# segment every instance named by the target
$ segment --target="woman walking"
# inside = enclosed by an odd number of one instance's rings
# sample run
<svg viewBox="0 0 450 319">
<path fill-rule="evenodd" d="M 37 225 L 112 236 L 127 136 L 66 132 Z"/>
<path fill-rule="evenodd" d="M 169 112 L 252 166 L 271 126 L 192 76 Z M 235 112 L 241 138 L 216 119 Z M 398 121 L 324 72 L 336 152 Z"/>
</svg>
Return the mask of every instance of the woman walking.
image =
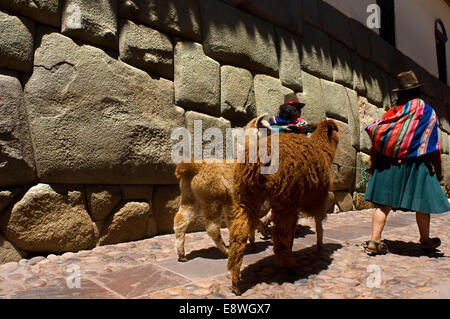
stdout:
<svg viewBox="0 0 450 319">
<path fill-rule="evenodd" d="M 420 237 L 420 242 L 424 250 L 430 251 L 440 246 L 441 242 L 439 238 L 430 238 L 430 214 L 437 214 L 450 211 L 450 205 L 438 182 L 443 180 L 436 114 L 433 109 L 420 98 L 420 87 L 424 85 L 419 83 L 414 72 L 409 71 L 398 74 L 399 88 L 392 90 L 399 96 L 396 105 L 387 111 L 384 116 L 365 128 L 372 141 L 371 160 L 371 176 L 363 199 L 375 204 L 372 220 L 372 231 L 371 238 L 365 245 L 365 250 L 369 255 L 384 254 L 388 252 L 388 247 L 381 240 L 381 236 L 390 210 L 415 211 Z"/>
</svg>

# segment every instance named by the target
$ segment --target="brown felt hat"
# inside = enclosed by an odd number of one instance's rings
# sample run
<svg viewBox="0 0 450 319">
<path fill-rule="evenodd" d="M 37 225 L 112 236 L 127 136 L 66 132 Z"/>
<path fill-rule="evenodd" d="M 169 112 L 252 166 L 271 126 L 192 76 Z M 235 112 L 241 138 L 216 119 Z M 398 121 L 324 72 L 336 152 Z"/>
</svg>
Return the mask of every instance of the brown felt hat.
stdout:
<svg viewBox="0 0 450 319">
<path fill-rule="evenodd" d="M 293 105 L 297 107 L 302 108 L 306 105 L 305 104 L 300 102 L 297 97 L 295 93 L 291 93 L 284 96 L 284 104 L 288 104 Z"/>
<path fill-rule="evenodd" d="M 425 84 L 419 83 L 419 82 L 414 72 L 412 71 L 406 71 L 408 72 L 403 72 L 398 74 L 397 77 L 399 87 L 395 89 L 391 90 L 394 92 L 405 91 L 421 87 Z"/>
</svg>

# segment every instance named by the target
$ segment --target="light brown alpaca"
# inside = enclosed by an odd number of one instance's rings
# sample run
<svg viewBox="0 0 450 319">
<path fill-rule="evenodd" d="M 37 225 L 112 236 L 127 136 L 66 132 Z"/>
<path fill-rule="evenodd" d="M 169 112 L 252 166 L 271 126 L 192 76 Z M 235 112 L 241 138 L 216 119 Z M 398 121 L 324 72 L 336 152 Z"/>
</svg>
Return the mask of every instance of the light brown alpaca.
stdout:
<svg viewBox="0 0 450 319">
<path fill-rule="evenodd" d="M 223 217 L 229 229 L 232 218 L 233 175 L 235 170 L 236 160 L 228 164 L 225 160 L 219 161 L 217 159 L 203 160 L 197 163 L 189 159 L 176 165 L 175 174 L 179 181 L 181 197 L 181 201 L 179 209 L 174 218 L 174 230 L 176 238 L 176 248 L 179 261 L 187 261 L 184 248 L 186 231 L 190 223 L 201 215 L 205 221 L 205 227 L 208 234 L 213 240 L 220 251 L 227 255 L 228 249 L 223 240 L 220 231 Z M 263 119 L 266 114 L 261 116 L 250 121 L 245 128 L 246 133 L 250 130 L 261 128 L 266 128 L 270 129 L 270 125 Z M 254 231 L 249 237 L 251 243 L 254 243 Z"/>
<path fill-rule="evenodd" d="M 292 248 L 299 212 L 315 218 L 317 238 L 317 249 L 321 250 L 323 234 L 322 222 L 326 217 L 325 207 L 329 190 L 332 184 L 331 166 L 339 140 L 338 126 L 336 122 L 329 120 L 317 124 L 317 128 L 309 138 L 300 134 L 279 134 L 279 168 L 274 174 L 260 174 L 261 163 L 252 164 L 246 163 L 236 165 L 234 184 L 234 203 L 233 212 L 234 216 L 230 231 L 230 249 L 228 259 L 228 268 L 231 272 L 232 280 L 232 289 L 236 294 L 240 294 L 239 283 L 239 276 L 248 234 L 255 229 L 258 222 L 258 217 L 257 213 L 263 201 L 268 200 L 272 209 L 274 225 L 272 236 L 275 257 L 277 264 L 290 270 L 296 265 L 292 252 Z M 267 148 L 270 155 L 271 136 L 267 136 Z M 248 153 L 246 149 L 246 158 L 248 161 Z"/>
</svg>

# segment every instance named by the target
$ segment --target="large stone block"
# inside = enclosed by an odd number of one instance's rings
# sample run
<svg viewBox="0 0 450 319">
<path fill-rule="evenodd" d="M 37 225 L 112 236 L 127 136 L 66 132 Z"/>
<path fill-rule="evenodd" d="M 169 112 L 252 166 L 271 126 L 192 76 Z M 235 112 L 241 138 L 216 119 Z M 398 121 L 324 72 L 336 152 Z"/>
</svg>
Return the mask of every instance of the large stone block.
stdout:
<svg viewBox="0 0 450 319">
<path fill-rule="evenodd" d="M 351 145 L 351 132 L 350 128 L 348 124 L 341 121 L 335 120 L 338 124 L 340 128 L 339 130 L 340 138 L 339 144 L 333 161 L 335 164 L 332 164 L 332 173 L 333 185 L 331 191 L 350 191 L 354 190 L 356 174 L 355 166 L 356 162 L 356 151 Z M 337 164 L 344 165 L 344 166 L 335 165 Z"/>
<path fill-rule="evenodd" d="M 155 236 L 158 232 L 157 225 L 153 208 L 153 185 L 121 185 L 122 199 L 126 201 L 140 202 L 144 201 L 148 203 L 150 208 L 150 211 L 148 215 L 148 219 L 146 223 L 147 225 L 146 231 L 144 237 L 151 237 Z"/>
<path fill-rule="evenodd" d="M 438 127 L 438 137 L 441 148 L 441 152 L 444 154 L 449 154 L 449 135 L 440 129 Z"/>
<path fill-rule="evenodd" d="M 99 49 L 86 45 L 79 46 L 70 39 L 60 34 L 52 33 L 43 36 L 41 46 L 36 50 L 34 72 L 25 87 L 25 102 L 28 113 L 31 134 L 34 142 L 37 171 L 41 181 L 61 183 L 98 184 L 125 184 L 174 183 L 174 166 L 170 156 L 173 143 L 170 137 L 173 129 L 185 125 L 182 113 L 173 103 L 173 82 L 161 78 L 155 79 L 146 73 L 114 59 Z"/>
<path fill-rule="evenodd" d="M 350 28 L 349 18 L 329 4 L 323 1 L 319 2 L 319 7 L 324 31 L 331 36 L 342 43 L 347 47 L 352 50 L 354 49 L 354 44 L 352 34 Z"/>
<path fill-rule="evenodd" d="M 119 0 L 119 16 L 123 18 L 147 25 L 162 31 L 168 34 L 192 40 L 200 43 L 202 38 L 200 23 L 200 15 L 199 2 L 195 0 Z"/>
<path fill-rule="evenodd" d="M 25 109 L 23 103 L 23 96 L 22 87 L 17 74 L 14 72 L 0 69 L 0 186 L 15 185 L 22 185 L 37 181 L 32 146 Z"/>
<path fill-rule="evenodd" d="M 310 123 L 316 123 L 322 121 L 326 119 L 325 104 L 322 87 L 321 79 L 310 74 L 306 72 L 302 71 L 303 92 L 297 94 L 300 101 L 306 104 L 303 108 L 301 117 L 305 120 Z"/>
<path fill-rule="evenodd" d="M 279 68 L 279 77 L 283 85 L 296 91 L 302 91 L 301 67 L 300 56 L 301 54 L 300 39 L 295 35 L 279 28 L 276 29 L 280 55 L 279 58 L 280 65 Z"/>
<path fill-rule="evenodd" d="M 42 23 L 57 27 L 60 26 L 60 21 L 62 1 L 58 0 L 31 0 L 33 1 L 25 0 L 2 0 L 0 3 L 0 8 L 12 11 L 21 15 L 25 16 Z"/>
<path fill-rule="evenodd" d="M 173 79 L 173 46 L 169 37 L 158 31 L 142 25 L 137 25 L 130 21 L 124 21 L 119 36 L 119 45 L 120 59 L 129 64 L 148 71 L 162 76 L 169 79 Z"/>
<path fill-rule="evenodd" d="M 356 167 L 359 167 L 356 169 L 355 190 L 358 192 L 364 193 L 366 189 L 367 184 L 370 177 L 369 170 L 371 166 L 370 156 L 364 153 L 360 152 L 358 152 L 356 156 Z"/>
<path fill-rule="evenodd" d="M 277 115 L 279 111 L 279 106 L 283 104 L 285 95 L 293 92 L 292 90 L 283 86 L 282 85 L 280 80 L 267 75 L 258 74 L 254 78 L 254 84 L 257 113 L 258 116 L 267 112 L 269 116 Z"/>
<path fill-rule="evenodd" d="M 350 89 L 346 88 L 340 84 L 339 84 L 321 79 L 321 83 L 325 104 L 325 110 L 326 116 L 340 120 L 346 123 L 349 125 L 351 140 L 351 144 L 355 149 L 359 149 L 359 119 L 358 108 L 357 93 Z"/>
<path fill-rule="evenodd" d="M 47 252 L 59 253 L 93 248 L 97 240 L 94 231 L 93 223 L 85 207 L 85 195 L 81 186 L 73 185 L 69 186 L 59 185 L 38 184 L 29 189 L 22 199 L 15 204 L 12 210 L 1 216 L 1 229 L 4 236 L 16 246 L 26 251 Z"/>
<path fill-rule="evenodd" d="M 302 56 L 301 61 L 302 65 L 302 69 L 316 76 L 332 81 L 333 79 L 333 70 L 331 56 L 331 40 L 325 33 L 314 27 L 305 24 L 302 44 Z"/>
<path fill-rule="evenodd" d="M 22 188 L 18 187 L 18 188 L 5 189 L 1 191 L 0 192 L 0 214 L 10 205 L 11 205 L 16 198 L 24 191 Z"/>
<path fill-rule="evenodd" d="M 351 145 L 357 150 L 359 150 L 360 142 L 360 120 L 359 116 L 358 97 L 357 92 L 345 87 L 349 102 L 348 115 L 348 122 L 351 132 Z"/>
<path fill-rule="evenodd" d="M 174 74 L 175 102 L 179 105 L 191 109 L 213 115 L 220 115 L 220 64 L 211 58 L 206 56 L 201 45 L 197 43 L 188 41 L 181 41 L 176 43 L 174 53 Z"/>
<path fill-rule="evenodd" d="M 354 80 L 352 57 L 352 53 L 349 49 L 339 42 L 333 39 L 331 42 L 333 73 L 333 81 L 344 85 L 350 88 L 353 88 Z"/>
<path fill-rule="evenodd" d="M 447 133 L 450 133 L 450 100 L 449 100 L 442 102 L 439 100 L 435 98 L 429 97 L 425 95 L 422 95 L 422 99 L 429 105 L 433 108 L 436 114 L 438 123 L 438 127 Z"/>
<path fill-rule="evenodd" d="M 383 86 L 385 85 L 383 72 L 380 68 L 369 62 L 365 61 L 364 60 L 363 65 L 364 74 L 363 75 L 365 84 L 367 91 L 367 98 L 369 102 L 378 106 L 381 107 L 383 106 L 383 97 L 384 99 L 383 90 Z"/>
<path fill-rule="evenodd" d="M 86 195 L 88 211 L 91 217 L 95 221 L 100 221 L 106 218 L 119 203 L 122 198 L 121 194 L 121 190 L 119 186 L 99 185 L 87 185 L 86 188 Z"/>
<path fill-rule="evenodd" d="M 223 118 L 218 118 L 192 111 L 188 111 L 185 115 L 186 121 L 186 127 L 189 131 L 191 136 L 191 154 L 193 155 L 195 160 L 205 158 L 225 158 L 227 154 L 226 151 L 226 129 L 232 127 L 229 121 Z M 223 136 L 209 136 L 209 132 L 208 129 L 218 129 Z M 214 145 L 220 145 L 222 153 L 215 154 Z M 211 132 L 213 133 L 218 135 L 218 132 Z M 197 120 L 197 124 L 193 122 Z"/>
<path fill-rule="evenodd" d="M 384 79 L 384 86 L 382 87 L 383 93 L 383 108 L 386 110 L 390 109 L 390 108 L 396 104 L 397 100 L 397 94 L 391 91 L 393 90 L 393 89 L 398 87 L 398 83 L 397 79 L 386 73 Z"/>
<path fill-rule="evenodd" d="M 295 0 L 279 0 L 275 1 L 271 0 L 246 0 L 241 2 L 239 6 L 253 15 L 257 16 L 298 35 L 302 34 L 303 19 L 302 14 L 301 1 Z"/>
<path fill-rule="evenodd" d="M 0 67 L 4 67 L 23 72 L 29 72 L 32 70 L 33 60 L 33 50 L 34 42 L 35 24 L 33 21 L 26 18 L 15 16 L 2 11 L 0 11 Z"/>
<path fill-rule="evenodd" d="M 347 123 L 349 122 L 349 114 L 350 104 L 346 90 L 344 86 L 340 84 L 321 79 L 321 84 L 324 98 L 326 115 L 327 117 L 331 117 Z"/>
<path fill-rule="evenodd" d="M 225 118 L 242 122 L 247 121 L 256 116 L 256 108 L 255 95 L 253 85 L 253 76 L 249 70 L 227 65 L 226 65 L 221 67 L 221 73 L 220 77 L 221 81 L 221 115 Z"/>
<path fill-rule="evenodd" d="M 72 37 L 91 43 L 113 49 L 117 49 L 118 39 L 117 6 L 117 0 L 99 0 L 95 1 L 87 0 L 66 0 L 62 11 L 61 32 L 66 35 Z"/>
<path fill-rule="evenodd" d="M 102 229 L 99 241 L 100 245 L 116 244 L 118 243 L 143 239 L 147 230 L 147 225 L 148 217 L 151 211 L 150 206 L 147 202 L 126 202 L 119 206 L 112 214 L 108 216 Z"/>
<path fill-rule="evenodd" d="M 374 32 L 358 21 L 350 18 L 349 22 L 350 26 L 350 30 L 353 37 L 355 46 L 355 50 L 357 54 L 366 59 L 369 60 L 372 58 L 371 37 Z"/>
<path fill-rule="evenodd" d="M 278 77 L 279 70 L 275 39 L 275 33 L 273 25 L 263 20 L 250 15 L 240 10 L 227 5 L 222 2 L 214 0 L 202 1 L 203 41 L 203 48 L 206 54 L 215 59 L 226 63 Z"/>
<path fill-rule="evenodd" d="M 336 205 L 337 205 L 340 212 L 345 212 L 354 210 L 353 199 L 352 192 L 348 191 L 336 191 L 335 193 L 334 191 L 335 201 Z"/>
<path fill-rule="evenodd" d="M 442 154 L 441 157 L 442 166 L 442 170 L 444 175 L 443 183 L 446 185 L 447 189 L 450 189 L 450 156 L 446 154 Z"/>
<path fill-rule="evenodd" d="M 351 51 L 350 55 L 351 55 L 353 78 L 353 83 L 352 88 L 360 95 L 365 96 L 367 93 L 367 91 L 365 83 L 365 76 L 363 66 L 363 61 L 361 57 L 357 54 Z"/>
<path fill-rule="evenodd" d="M 369 202 L 364 200 L 364 193 L 354 192 L 353 195 L 353 199 L 354 205 L 356 210 L 360 210 L 371 209 L 375 207 L 373 203 Z"/>
<path fill-rule="evenodd" d="M 174 218 L 179 209 L 181 197 L 179 187 L 178 185 L 154 185 L 153 202 L 153 207 L 158 228 L 158 234 L 162 234 L 173 233 Z M 204 220 L 200 214 L 188 227 L 187 232 L 199 231 L 205 229 L 204 224 Z"/>
<path fill-rule="evenodd" d="M 7 240 L 0 234 L 0 265 L 5 263 L 12 262 L 18 262 L 22 259 L 27 257 L 27 253 L 20 249 L 15 247 L 12 243 Z"/>
<path fill-rule="evenodd" d="M 308 23 L 318 28 L 322 28 L 322 23 L 320 11 L 319 7 L 322 0 L 313 1 L 309 0 L 301 0 L 302 4 L 303 20 Z"/>
<path fill-rule="evenodd" d="M 385 112 L 383 109 L 369 103 L 367 99 L 363 97 L 358 97 L 358 105 L 360 124 L 360 143 L 359 150 L 367 154 L 370 154 L 370 150 L 372 146 L 372 143 L 365 129 L 365 128 L 376 120 L 382 117 Z"/>
</svg>

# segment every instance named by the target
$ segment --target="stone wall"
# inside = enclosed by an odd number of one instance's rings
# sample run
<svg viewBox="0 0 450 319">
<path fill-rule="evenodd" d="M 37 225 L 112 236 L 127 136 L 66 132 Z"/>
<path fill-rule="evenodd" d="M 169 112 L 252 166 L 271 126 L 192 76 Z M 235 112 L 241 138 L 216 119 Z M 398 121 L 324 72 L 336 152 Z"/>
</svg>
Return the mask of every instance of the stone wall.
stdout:
<svg viewBox="0 0 450 319">
<path fill-rule="evenodd" d="M 382 114 L 395 100 L 389 91 L 396 86 L 395 74 L 411 68 L 427 84 L 424 88 L 425 98 L 437 111 L 445 172 L 450 172 L 449 143 L 449 117 L 450 89 L 360 23 L 347 17 L 322 1 L 268 0 L 45 0 L 1 0 L 0 7 L 0 253 L 0 263 L 22 257 L 30 253 L 75 251 L 172 232 L 173 217 L 178 208 L 179 193 L 169 152 L 176 141 L 170 139 L 172 130 L 177 127 L 192 129 L 193 120 L 202 118 L 205 127 L 240 127 L 254 116 L 267 112 L 275 115 L 286 93 L 295 92 L 306 105 L 302 116 L 311 123 L 330 118 L 337 120 L 342 128 L 341 140 L 335 161 L 348 166 L 368 167 L 370 142 L 363 128 Z M 362 171 L 338 166 L 333 168 L 335 201 L 340 211 L 366 207 L 362 197 L 364 188 Z M 446 174 L 444 187 L 450 184 L 450 174 Z M 202 224 L 196 224 L 190 230 L 202 229 Z"/>
</svg>

